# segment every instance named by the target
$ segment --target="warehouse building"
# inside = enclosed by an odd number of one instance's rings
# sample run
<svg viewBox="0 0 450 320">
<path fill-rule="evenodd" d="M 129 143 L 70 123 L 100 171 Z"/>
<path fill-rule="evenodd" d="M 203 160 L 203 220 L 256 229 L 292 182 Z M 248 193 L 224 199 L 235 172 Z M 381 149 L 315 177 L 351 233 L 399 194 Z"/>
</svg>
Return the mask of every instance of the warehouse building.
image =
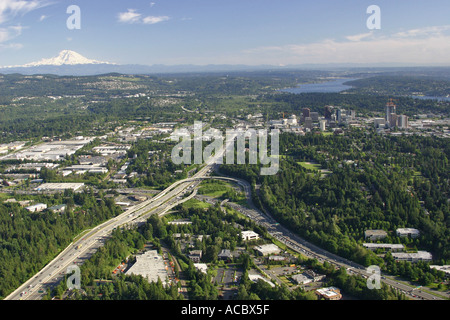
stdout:
<svg viewBox="0 0 450 320">
<path fill-rule="evenodd" d="M 135 275 L 140 275 L 147 279 L 150 282 L 157 282 L 159 277 L 164 285 L 168 280 L 168 275 L 163 259 L 156 250 L 149 250 L 143 254 L 136 257 L 136 263 L 125 273 L 128 275 L 132 274 Z"/>
<path fill-rule="evenodd" d="M 264 244 L 266 245 L 257 246 L 253 248 L 261 255 L 264 256 L 272 254 L 276 254 L 281 252 L 280 248 L 274 244 Z"/>
<path fill-rule="evenodd" d="M 58 191 L 71 190 L 76 191 L 81 189 L 84 187 L 84 183 L 45 183 L 34 189 L 37 191 Z"/>
<path fill-rule="evenodd" d="M 64 168 L 63 171 L 67 171 L 74 172 L 78 174 L 83 174 L 87 172 L 91 173 L 95 173 L 103 174 L 108 172 L 108 169 L 104 167 L 100 167 L 100 166 L 95 164 L 93 165 L 86 164 L 82 165 L 75 165 L 68 167 Z"/>
</svg>

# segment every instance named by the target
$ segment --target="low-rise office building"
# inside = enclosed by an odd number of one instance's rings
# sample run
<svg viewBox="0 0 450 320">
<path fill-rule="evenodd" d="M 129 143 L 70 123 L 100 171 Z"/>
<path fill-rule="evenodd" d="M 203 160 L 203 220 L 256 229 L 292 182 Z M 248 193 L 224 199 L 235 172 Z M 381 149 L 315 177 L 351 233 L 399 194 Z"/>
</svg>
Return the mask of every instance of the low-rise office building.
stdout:
<svg viewBox="0 0 450 320">
<path fill-rule="evenodd" d="M 232 260 L 233 256 L 230 250 L 228 249 L 222 249 L 220 253 L 218 254 L 218 258 L 219 260 L 230 261 Z"/>
<path fill-rule="evenodd" d="M 291 278 L 295 283 L 300 284 L 307 284 L 312 282 L 312 279 L 309 277 L 303 274 L 295 274 L 297 275 L 293 275 Z"/>
<path fill-rule="evenodd" d="M 40 212 L 46 209 L 47 209 L 47 205 L 42 203 L 39 203 L 34 205 L 26 207 L 25 209 L 31 212 Z"/>
<path fill-rule="evenodd" d="M 366 239 L 373 240 L 377 240 L 384 239 L 386 236 L 387 238 L 387 232 L 383 230 L 367 230 L 364 232 L 365 238 Z"/>
<path fill-rule="evenodd" d="M 374 243 L 363 243 L 363 245 L 364 247 L 373 251 L 380 249 L 388 250 L 394 252 L 404 251 L 405 246 L 402 244 L 394 244 Z"/>
<path fill-rule="evenodd" d="M 56 213 L 61 213 L 65 212 L 66 206 L 65 204 L 60 204 L 62 205 L 56 205 L 49 208 L 48 209 L 48 210 L 52 211 Z"/>
<path fill-rule="evenodd" d="M 323 298 L 327 300 L 339 300 L 343 297 L 342 296 L 339 289 L 335 287 L 329 287 L 325 288 L 322 288 L 315 291 L 315 292 L 318 296 Z"/>
<path fill-rule="evenodd" d="M 419 236 L 420 235 L 420 231 L 418 229 L 410 228 L 398 228 L 396 231 L 397 236 L 401 237 L 405 237 L 409 236 L 413 238 L 415 238 Z"/>
<path fill-rule="evenodd" d="M 190 260 L 194 262 L 195 263 L 199 263 L 201 261 L 202 255 L 202 251 L 200 250 L 193 250 L 191 251 L 190 251 L 188 256 Z"/>
<path fill-rule="evenodd" d="M 393 258 L 398 261 L 407 261 L 411 262 L 426 261 L 432 261 L 432 254 L 426 251 L 419 251 L 416 253 L 408 253 L 402 252 L 392 253 Z"/>
<path fill-rule="evenodd" d="M 446 275 L 446 277 L 450 277 L 450 265 L 445 265 L 441 266 L 437 265 L 430 265 L 430 268 L 435 269 L 439 271 L 441 271 L 445 273 Z"/>
<path fill-rule="evenodd" d="M 243 240 L 246 241 L 258 240 L 259 239 L 259 235 L 255 232 L 250 230 L 248 231 L 242 231 L 241 234 Z"/>
<path fill-rule="evenodd" d="M 281 252 L 281 249 L 277 246 L 274 244 L 264 244 L 266 245 L 257 246 L 253 248 L 261 255 L 264 256 L 272 254 L 276 254 Z"/>
</svg>

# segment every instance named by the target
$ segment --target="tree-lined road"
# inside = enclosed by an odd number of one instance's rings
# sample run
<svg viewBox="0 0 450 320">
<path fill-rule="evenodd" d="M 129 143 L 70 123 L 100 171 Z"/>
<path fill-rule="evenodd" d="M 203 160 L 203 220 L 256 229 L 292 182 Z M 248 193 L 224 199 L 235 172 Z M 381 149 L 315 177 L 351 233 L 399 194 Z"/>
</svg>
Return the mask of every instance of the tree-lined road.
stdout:
<svg viewBox="0 0 450 320">
<path fill-rule="evenodd" d="M 45 266 L 41 271 L 36 274 L 5 298 L 5 300 L 39 300 L 46 294 L 46 290 L 59 283 L 64 277 L 69 266 L 82 264 L 85 259 L 87 259 L 101 247 L 106 239 L 111 233 L 115 229 L 128 224 L 135 224 L 143 222 L 152 214 L 162 215 L 175 206 L 193 197 L 196 193 L 195 189 L 202 179 L 211 173 L 218 160 L 223 158 L 224 153 L 235 141 L 227 141 L 227 144 L 214 155 L 205 161 L 205 165 L 193 176 L 190 178 L 178 181 L 173 184 L 150 199 L 131 207 L 120 215 L 109 220 L 86 232 L 81 238 L 72 243 L 67 247 L 54 259 Z M 193 194 L 184 199 L 182 197 L 183 193 L 193 191 Z"/>
<path fill-rule="evenodd" d="M 8 296 L 4 300 L 13 300 L 22 299 L 37 300 L 42 298 L 46 293 L 46 289 L 58 283 L 64 276 L 68 267 L 74 264 L 78 265 L 95 253 L 112 231 L 127 224 L 136 224 L 145 222 L 149 216 L 154 214 L 163 215 L 172 208 L 196 195 L 196 188 L 203 179 L 218 179 L 230 181 L 238 184 L 243 188 L 251 208 L 243 210 L 245 215 L 268 230 L 269 234 L 283 243 L 291 249 L 308 257 L 315 258 L 322 263 L 327 261 L 336 267 L 346 268 L 350 273 L 359 274 L 366 278 L 372 275 L 366 271 L 365 267 L 326 251 L 306 241 L 279 224 L 267 213 L 261 211 L 254 206 L 251 200 L 251 186 L 247 181 L 234 178 L 219 176 L 210 177 L 209 174 L 216 165 L 216 160 L 223 155 L 225 148 L 212 157 L 210 161 L 192 177 L 176 182 L 152 198 L 130 208 L 123 213 L 90 230 L 80 239 L 72 243 L 57 256 L 54 260 L 49 263 L 39 272 Z M 422 299 L 431 300 L 440 298 L 422 291 L 416 290 L 411 294 L 411 287 L 383 276 L 381 281 L 409 295 L 414 299 Z M 185 193 L 193 191 L 187 198 L 182 198 Z"/>
<path fill-rule="evenodd" d="M 357 274 L 367 278 L 374 274 L 369 273 L 365 267 L 354 262 L 331 253 L 309 242 L 294 234 L 280 224 L 267 213 L 260 210 L 253 205 L 251 194 L 252 190 L 250 185 L 247 181 L 240 179 L 220 176 L 218 177 L 213 177 L 207 177 L 204 179 L 218 179 L 230 181 L 242 186 L 248 201 L 251 208 L 241 208 L 241 212 L 258 224 L 265 227 L 270 235 L 278 240 L 294 251 L 311 258 L 315 258 L 322 263 L 326 261 L 337 268 L 346 268 L 350 274 Z M 422 290 L 400 282 L 387 275 L 381 275 L 380 281 L 400 291 L 412 299 L 435 300 L 444 300 L 432 294 L 425 292 Z M 449 298 L 448 293 L 440 293 L 440 294 Z"/>
</svg>

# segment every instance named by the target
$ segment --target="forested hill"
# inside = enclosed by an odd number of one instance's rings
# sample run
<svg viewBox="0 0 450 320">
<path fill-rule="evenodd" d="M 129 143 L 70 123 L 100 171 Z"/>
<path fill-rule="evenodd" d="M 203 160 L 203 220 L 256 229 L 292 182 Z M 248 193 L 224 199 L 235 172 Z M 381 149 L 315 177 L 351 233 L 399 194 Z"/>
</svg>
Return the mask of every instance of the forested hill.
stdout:
<svg viewBox="0 0 450 320">
<path fill-rule="evenodd" d="M 406 96 L 419 95 L 439 97 L 446 97 L 450 95 L 450 78 L 442 78 L 438 79 L 427 76 L 377 76 L 373 77 L 356 80 L 345 83 L 347 85 L 353 86 L 355 88 L 347 91 L 362 94 L 390 95 L 401 96 Z"/>
<path fill-rule="evenodd" d="M 450 194 L 449 179 L 450 168 L 449 163 L 450 152 L 448 141 L 417 136 L 399 137 L 386 137 L 375 135 L 367 135 L 357 129 L 344 136 L 323 136 L 310 133 L 303 137 L 291 134 L 283 134 L 280 138 L 280 150 L 284 150 L 278 174 L 273 176 L 258 176 L 259 170 L 256 165 L 225 165 L 220 169 L 225 173 L 243 178 L 260 185 L 259 196 L 255 202 L 267 207 L 277 220 L 302 236 L 332 252 L 354 260 L 365 265 L 376 264 L 389 265 L 390 261 L 384 261 L 367 250 L 363 249 L 364 231 L 370 229 L 383 229 L 389 233 L 385 243 L 404 243 L 409 250 L 429 250 L 436 261 L 446 264 L 450 261 L 450 207 L 448 200 Z M 422 233 L 418 239 L 397 238 L 395 230 L 402 227 L 418 228 Z"/>
</svg>

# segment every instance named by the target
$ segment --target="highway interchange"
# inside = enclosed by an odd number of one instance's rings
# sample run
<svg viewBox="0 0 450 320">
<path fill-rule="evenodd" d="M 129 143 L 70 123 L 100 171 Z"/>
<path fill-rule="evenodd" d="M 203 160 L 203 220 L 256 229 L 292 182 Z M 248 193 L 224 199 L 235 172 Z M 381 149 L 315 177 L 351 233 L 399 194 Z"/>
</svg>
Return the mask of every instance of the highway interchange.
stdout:
<svg viewBox="0 0 450 320">
<path fill-rule="evenodd" d="M 164 215 L 172 208 L 183 202 L 188 200 L 196 194 L 196 188 L 203 179 L 219 179 L 233 182 L 243 187 L 246 196 L 252 207 L 245 212 L 248 217 L 257 223 L 265 227 L 270 235 L 277 239 L 291 249 L 308 257 L 315 258 L 322 263 L 327 261 L 336 267 L 342 267 L 347 269 L 349 273 L 358 274 L 366 278 L 373 274 L 366 272 L 366 268 L 353 262 L 328 252 L 308 242 L 294 234 L 278 223 L 269 215 L 260 211 L 251 204 L 251 186 L 247 181 L 228 177 L 209 176 L 215 165 L 216 159 L 224 153 L 220 152 L 193 176 L 187 179 L 181 180 L 173 184 L 154 197 L 130 208 L 118 216 L 103 223 L 87 232 L 63 250 L 55 259 L 50 262 L 40 271 L 4 299 L 7 300 L 40 300 L 46 294 L 46 290 L 57 284 L 64 278 L 67 268 L 72 265 L 79 265 L 97 251 L 114 229 L 129 224 L 136 224 L 144 222 L 152 214 Z M 383 275 L 381 281 L 390 286 L 399 290 L 412 299 L 435 300 L 443 300 L 441 298 L 397 281 Z M 187 198 L 182 195 L 192 192 Z"/>
<path fill-rule="evenodd" d="M 78 265 L 95 253 L 112 231 L 119 227 L 129 224 L 133 225 L 144 222 L 150 215 L 155 214 L 162 215 L 175 206 L 193 197 L 196 193 L 196 189 L 202 178 L 211 173 L 213 167 L 218 159 L 222 157 L 227 148 L 223 148 L 213 156 L 209 158 L 204 166 L 195 175 L 190 178 L 178 181 L 173 184 L 152 198 L 130 208 L 116 217 L 111 219 L 88 231 L 79 239 L 73 242 L 67 247 L 54 259 L 50 262 L 40 271 L 5 298 L 5 300 L 40 300 L 46 293 L 47 288 L 50 288 L 59 283 L 64 276 L 68 267 L 74 265 Z M 192 194 L 186 198 L 182 198 L 183 193 L 192 191 Z"/>
</svg>

